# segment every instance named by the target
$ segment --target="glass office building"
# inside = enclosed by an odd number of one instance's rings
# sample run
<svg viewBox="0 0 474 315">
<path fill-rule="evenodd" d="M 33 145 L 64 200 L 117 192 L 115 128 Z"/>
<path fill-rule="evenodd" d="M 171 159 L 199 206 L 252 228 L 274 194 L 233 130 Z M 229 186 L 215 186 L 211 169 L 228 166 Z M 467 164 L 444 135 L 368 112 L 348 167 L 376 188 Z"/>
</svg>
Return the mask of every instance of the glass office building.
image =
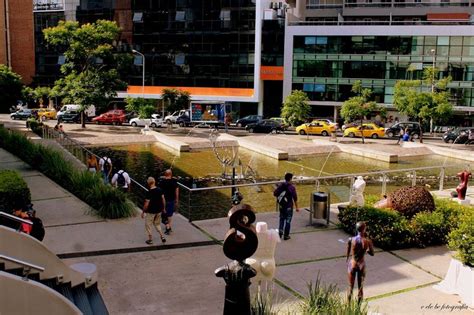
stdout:
<svg viewBox="0 0 474 315">
<path fill-rule="evenodd" d="M 435 66 L 439 71 L 439 78 L 451 76 L 452 80 L 448 87 L 455 114 L 461 120 L 470 115 L 471 119 L 467 123 L 471 125 L 474 111 L 474 7 L 470 1 L 460 0 L 402 0 L 373 1 L 349 0 L 295 0 L 289 11 L 285 31 L 285 77 L 283 86 L 285 98 L 294 89 L 302 90 L 307 93 L 313 106 L 313 114 L 319 116 L 332 116 L 336 118 L 343 102 L 352 96 L 351 87 L 356 80 L 361 80 L 364 87 L 372 89 L 375 101 L 386 106 L 390 113 L 399 116 L 393 105 L 394 86 L 397 80 L 421 79 L 424 68 Z"/>
</svg>

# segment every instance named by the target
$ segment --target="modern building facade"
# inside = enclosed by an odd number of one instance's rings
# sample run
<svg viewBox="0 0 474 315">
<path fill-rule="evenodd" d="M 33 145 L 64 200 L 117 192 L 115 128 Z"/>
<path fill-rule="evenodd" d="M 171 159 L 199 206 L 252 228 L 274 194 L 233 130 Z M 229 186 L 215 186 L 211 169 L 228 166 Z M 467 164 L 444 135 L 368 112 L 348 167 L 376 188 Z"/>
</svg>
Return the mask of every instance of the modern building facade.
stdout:
<svg viewBox="0 0 474 315">
<path fill-rule="evenodd" d="M 35 72 L 35 59 L 33 25 L 33 5 L 31 0 L 0 0 L 0 63 L 7 65 L 12 68 L 15 72 L 21 75 L 24 83 L 27 84 L 31 83 L 33 77 Z"/>
<path fill-rule="evenodd" d="M 455 107 L 455 112 L 461 119 L 457 122 L 472 124 L 472 115 L 474 111 L 474 26 L 471 17 L 474 9 L 469 1 L 382 0 L 377 2 L 345 0 L 292 1 L 285 32 L 285 65 L 284 97 L 296 89 L 305 91 L 310 97 L 314 115 L 336 117 L 342 103 L 351 96 L 351 86 L 357 80 L 361 80 L 363 85 L 373 90 L 375 101 L 386 106 L 392 115 L 398 115 L 393 107 L 393 88 L 398 79 L 420 79 L 423 69 L 434 66 L 440 70 L 439 78 L 450 75 L 453 79 L 449 86 L 452 102 Z M 471 118 L 464 122 L 465 115 L 471 115 Z"/>
</svg>

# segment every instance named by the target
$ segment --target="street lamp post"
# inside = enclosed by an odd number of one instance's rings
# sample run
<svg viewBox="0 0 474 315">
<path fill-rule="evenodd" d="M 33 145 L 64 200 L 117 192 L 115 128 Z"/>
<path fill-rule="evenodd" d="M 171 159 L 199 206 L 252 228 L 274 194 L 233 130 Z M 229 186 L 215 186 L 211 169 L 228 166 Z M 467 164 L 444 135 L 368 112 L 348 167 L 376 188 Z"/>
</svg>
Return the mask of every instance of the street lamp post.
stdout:
<svg viewBox="0 0 474 315">
<path fill-rule="evenodd" d="M 132 49 L 132 53 L 140 55 L 142 58 L 142 98 L 144 94 L 145 80 L 145 58 L 144 54 L 134 49 Z"/>
<path fill-rule="evenodd" d="M 435 65 L 436 51 L 435 49 L 431 49 L 430 52 L 433 58 L 432 59 L 432 77 L 431 86 L 432 100 L 434 95 L 434 91 L 435 83 L 434 85 L 435 77 Z M 434 133 L 433 132 L 433 118 L 430 118 L 430 134 Z"/>
</svg>

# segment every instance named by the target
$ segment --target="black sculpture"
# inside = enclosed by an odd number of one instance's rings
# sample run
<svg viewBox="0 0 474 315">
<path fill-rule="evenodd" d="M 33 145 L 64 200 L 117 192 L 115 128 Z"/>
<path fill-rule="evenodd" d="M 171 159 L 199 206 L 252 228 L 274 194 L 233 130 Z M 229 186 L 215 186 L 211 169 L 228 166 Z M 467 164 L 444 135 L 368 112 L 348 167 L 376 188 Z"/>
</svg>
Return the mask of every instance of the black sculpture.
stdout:
<svg viewBox="0 0 474 315">
<path fill-rule="evenodd" d="M 228 216 L 229 216 L 230 229 L 227 233 L 224 241 L 223 248 L 224 254 L 229 258 L 235 260 L 230 263 L 215 270 L 215 276 L 224 278 L 226 283 L 224 313 L 226 315 L 236 314 L 243 315 L 250 314 L 250 298 L 249 287 L 251 283 L 249 279 L 256 276 L 256 270 L 243 261 L 253 255 L 257 249 L 258 245 L 258 240 L 255 228 L 252 224 L 256 219 L 254 211 L 250 205 L 242 204 L 244 205 L 236 205 L 230 209 Z"/>
</svg>

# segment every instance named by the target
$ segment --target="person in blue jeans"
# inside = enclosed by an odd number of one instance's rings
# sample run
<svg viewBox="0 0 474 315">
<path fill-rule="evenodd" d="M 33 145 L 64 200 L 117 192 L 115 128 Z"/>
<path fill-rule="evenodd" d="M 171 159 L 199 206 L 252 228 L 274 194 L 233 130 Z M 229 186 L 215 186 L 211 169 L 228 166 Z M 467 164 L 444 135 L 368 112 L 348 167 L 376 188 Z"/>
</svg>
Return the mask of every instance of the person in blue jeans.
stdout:
<svg viewBox="0 0 474 315">
<path fill-rule="evenodd" d="M 296 189 L 292 182 L 293 174 L 289 173 L 285 173 L 285 182 L 279 185 L 275 190 L 273 194 L 277 199 L 279 207 L 279 234 L 284 240 L 288 240 L 291 238 L 289 234 L 290 234 L 291 224 L 293 213 L 293 204 L 297 212 L 299 212 L 299 208 L 297 202 L 297 196 Z"/>
</svg>

